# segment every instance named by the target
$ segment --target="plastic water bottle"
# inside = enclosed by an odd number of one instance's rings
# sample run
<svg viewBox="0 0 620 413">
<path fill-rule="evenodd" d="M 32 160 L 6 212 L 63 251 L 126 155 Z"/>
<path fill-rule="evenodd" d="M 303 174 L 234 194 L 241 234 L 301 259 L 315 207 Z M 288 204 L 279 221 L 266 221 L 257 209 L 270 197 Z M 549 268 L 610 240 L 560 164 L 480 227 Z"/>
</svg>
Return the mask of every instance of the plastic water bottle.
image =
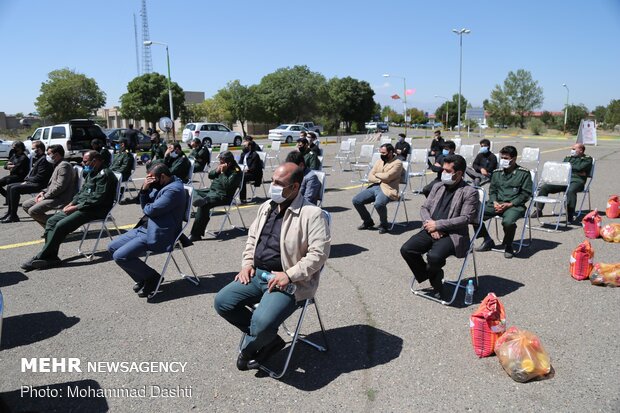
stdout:
<svg viewBox="0 0 620 413">
<path fill-rule="evenodd" d="M 297 287 L 294 283 L 290 282 L 282 291 L 287 293 L 293 296 L 295 292 Z M 275 274 L 268 272 L 263 272 L 261 275 L 261 279 L 266 282 L 270 281 L 275 275 Z"/>
<path fill-rule="evenodd" d="M 473 303 L 473 299 L 474 289 L 473 280 L 469 280 L 466 287 L 466 292 L 464 302 L 465 305 L 470 305 Z"/>
</svg>

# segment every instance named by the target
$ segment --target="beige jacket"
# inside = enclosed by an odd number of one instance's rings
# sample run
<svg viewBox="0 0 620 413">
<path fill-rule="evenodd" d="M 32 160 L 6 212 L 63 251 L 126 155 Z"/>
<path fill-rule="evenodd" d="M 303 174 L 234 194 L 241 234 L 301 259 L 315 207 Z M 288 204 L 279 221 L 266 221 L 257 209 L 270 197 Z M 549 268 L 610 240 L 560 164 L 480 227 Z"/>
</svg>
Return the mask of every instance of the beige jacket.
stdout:
<svg viewBox="0 0 620 413">
<path fill-rule="evenodd" d="M 66 161 L 61 161 L 54 169 L 47 188 L 43 190 L 44 195 L 42 196 L 46 199 L 52 199 L 57 200 L 58 204 L 69 204 L 77 191 L 75 171 L 74 171 L 72 166 Z"/>
<path fill-rule="evenodd" d="M 320 273 L 329 255 L 331 240 L 329 226 L 324 214 L 320 208 L 306 201 L 300 192 L 284 214 L 281 230 L 280 245 L 282 267 L 289 277 L 297 286 L 295 297 L 297 301 L 314 297 L 319 283 Z M 261 204 L 256 218 L 250 227 L 247 242 L 242 258 L 242 267 L 253 266 L 254 262 L 254 254 L 258 240 L 272 207 L 277 207 L 271 200 Z"/>
<path fill-rule="evenodd" d="M 403 170 L 402 161 L 395 157 L 391 162 L 386 163 L 382 160 L 378 160 L 374 165 L 368 176 L 369 182 L 373 184 L 380 184 L 381 191 L 392 200 L 398 199 L 399 185 Z"/>
</svg>

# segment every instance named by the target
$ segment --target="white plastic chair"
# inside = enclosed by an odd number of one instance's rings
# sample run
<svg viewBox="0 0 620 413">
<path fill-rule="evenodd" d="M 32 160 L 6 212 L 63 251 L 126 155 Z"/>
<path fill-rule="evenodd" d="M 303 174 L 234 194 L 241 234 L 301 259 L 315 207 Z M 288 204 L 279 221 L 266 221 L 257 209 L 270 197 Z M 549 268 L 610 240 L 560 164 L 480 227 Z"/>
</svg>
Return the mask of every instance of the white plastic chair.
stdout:
<svg viewBox="0 0 620 413">
<path fill-rule="evenodd" d="M 405 138 L 405 142 L 409 144 L 410 145 L 412 145 L 412 138 Z"/>
<path fill-rule="evenodd" d="M 522 151 L 521 156 L 519 163 L 520 165 L 529 169 L 534 172 L 538 172 L 540 161 L 540 148 L 525 147 Z"/>
<path fill-rule="evenodd" d="M 242 216 L 239 207 L 239 203 L 238 199 L 242 186 L 245 185 L 244 175 L 242 171 L 242 178 L 240 184 L 231 200 L 229 204 L 224 207 L 224 217 L 221 226 L 217 232 L 208 231 L 206 232 L 216 237 L 218 237 L 222 231 L 227 221 L 230 223 L 232 229 L 238 229 L 241 231 L 246 231 L 246 227 Z M 231 210 L 233 207 L 236 208 L 242 224 L 242 227 L 236 227 L 232 222 L 230 215 Z M 210 209 L 210 219 L 212 218 L 215 208 Z"/>
<path fill-rule="evenodd" d="M 387 136 L 382 136 L 380 140 L 380 145 L 387 144 L 391 144 L 392 142 L 392 141 L 391 137 Z"/>
<path fill-rule="evenodd" d="M 374 152 L 372 156 L 371 160 L 368 165 L 367 170 L 364 176 L 360 179 L 361 185 L 360 191 L 364 189 L 364 187 L 368 185 L 369 183 L 368 176 L 370 172 L 374 166 L 376 162 L 380 160 L 381 154 L 377 152 Z"/>
<path fill-rule="evenodd" d="M 417 190 L 412 189 L 411 184 L 411 178 L 409 182 L 409 187 L 413 194 L 421 194 L 424 187 L 428 184 L 427 179 L 428 157 L 428 151 L 425 149 L 412 149 L 410 154 L 409 173 L 409 177 L 412 178 L 416 177 L 419 178 L 420 184 Z"/>
<path fill-rule="evenodd" d="M 228 148 L 229 144 L 227 143 L 223 143 L 221 144 L 220 145 L 220 154 L 228 150 Z"/>
<path fill-rule="evenodd" d="M 455 153 L 459 153 L 461 145 L 461 141 L 462 142 L 461 138 L 452 138 L 454 139 L 450 139 L 455 143 L 456 148 L 455 149 Z"/>
<path fill-rule="evenodd" d="M 571 173 L 571 164 L 567 162 L 545 162 L 542 172 L 540 180 L 537 186 L 537 193 L 545 183 L 546 184 L 568 187 L 570 183 Z M 533 197 L 533 203 L 554 204 L 554 212 L 555 206 L 560 205 L 560 210 L 553 231 L 544 227 L 545 224 L 538 217 L 539 226 L 532 229 L 543 230 L 549 232 L 557 232 L 559 227 L 560 221 L 562 214 L 566 212 L 567 208 L 567 203 L 566 190 L 554 196 L 540 196 L 537 194 Z M 567 221 L 564 226 L 567 227 Z"/>
<path fill-rule="evenodd" d="M 83 235 L 77 250 L 78 253 L 84 256 L 89 260 L 92 260 L 97 250 L 97 248 L 104 230 L 105 230 L 111 241 L 112 237 L 106 223 L 110 221 L 113 223 L 116 230 L 119 235 L 121 234 L 115 219 L 112 214 L 114 209 L 120 200 L 122 177 L 121 173 L 113 172 L 117 179 L 116 193 L 114 201 L 111 208 L 103 219 L 99 219 L 93 220 L 83 225 Z M 82 251 L 82 247 L 90 228 L 91 224 L 101 224 L 101 227 L 94 245 L 92 252 L 88 254 Z"/>
<path fill-rule="evenodd" d="M 475 157 L 475 151 L 474 153 L 475 145 L 461 145 L 458 153 L 465 159 L 468 166 L 471 166 Z"/>
<path fill-rule="evenodd" d="M 135 192 L 137 193 L 138 189 L 133 179 L 134 174 L 135 174 L 137 162 L 135 158 L 134 158 L 131 172 L 127 180 L 123 182 L 121 182 L 122 193 L 119 202 L 125 198 L 127 192 L 128 192 L 130 183 L 132 185 Z M 133 156 L 132 154 L 129 155 Z"/>
<path fill-rule="evenodd" d="M 363 144 L 361 148 L 359 156 L 356 162 L 350 165 L 352 169 L 358 171 L 359 176 L 358 180 L 353 180 L 350 182 L 357 182 L 361 181 L 362 177 L 362 171 L 368 168 L 373 156 L 374 150 L 374 145 Z"/>
<path fill-rule="evenodd" d="M 474 245 L 482 225 L 484 225 L 483 217 L 484 215 L 484 207 L 486 200 L 486 194 L 484 189 L 477 187 L 479 199 L 479 208 L 477 220 L 478 225 L 471 238 L 470 239 L 468 249 L 466 255 L 463 259 L 460 271 L 456 280 L 452 281 L 447 280 L 444 278 L 443 283 L 446 284 L 454 285 L 455 287 L 452 298 L 448 301 L 436 298 L 428 294 L 422 289 L 415 289 L 414 286 L 417 281 L 413 275 L 412 279 L 410 289 L 413 294 L 445 305 L 449 305 L 453 303 L 457 295 L 460 288 L 466 289 L 466 285 L 461 285 L 461 282 L 470 254 L 473 262 L 475 283 L 476 289 L 479 288 L 479 284 L 477 270 Z"/>
<path fill-rule="evenodd" d="M 590 195 L 590 186 L 592 181 L 594 177 L 595 167 L 595 159 L 593 159 L 591 168 L 589 173 L 587 177 L 587 181 L 584 187 L 584 190 L 580 192 L 583 194 L 581 202 L 579 207 L 579 211 L 576 216 L 578 217 L 582 214 L 583 206 L 587 196 L 588 202 L 588 211 L 592 210 Z"/>
<path fill-rule="evenodd" d="M 406 202 L 405 193 L 409 184 L 409 162 L 404 161 L 406 162 L 402 162 L 402 168 L 401 177 L 399 185 L 398 199 L 395 201 L 391 201 L 388 205 L 391 203 L 396 202 L 397 204 L 391 224 L 390 229 L 391 231 L 395 225 L 405 226 L 409 223 L 408 212 L 406 206 Z M 396 224 L 396 219 L 402 202 L 404 210 L 406 219 L 406 224 Z M 371 217 L 374 212 L 374 202 L 373 207 L 371 214 Z"/>
<path fill-rule="evenodd" d="M 281 141 L 272 141 L 270 150 L 267 154 L 266 157 L 266 161 L 268 161 L 271 169 L 275 169 L 280 163 L 280 159 L 279 157 L 281 149 Z M 265 165 L 266 169 L 267 165 Z"/>
<path fill-rule="evenodd" d="M 266 163 L 266 159 L 267 155 L 266 152 L 260 151 L 261 152 L 256 152 L 258 155 L 261 161 L 263 169 L 263 174 L 264 176 L 264 172 Z M 258 188 L 253 185 L 250 185 L 252 196 L 252 201 L 256 196 L 256 188 Z M 268 194 L 267 196 L 267 191 L 265 187 L 265 184 L 263 180 L 261 180 L 261 186 L 264 192 L 265 198 L 269 198 Z M 245 163 L 246 158 L 244 158 L 243 171 L 247 170 L 247 166 Z"/>
<path fill-rule="evenodd" d="M 317 202 L 317 206 L 322 207 L 323 205 L 324 195 L 326 187 L 326 173 L 321 171 L 314 171 L 321 184 L 321 188 L 319 200 Z"/>
<path fill-rule="evenodd" d="M 341 142 L 339 150 L 335 157 L 335 161 L 339 164 L 341 171 L 345 171 L 344 170 L 342 162 L 348 163 L 350 166 L 352 162 L 351 158 L 352 158 L 351 140 Z M 332 171 L 336 170 L 332 165 Z"/>
<path fill-rule="evenodd" d="M 157 284 L 156 288 L 148 295 L 147 299 L 152 299 L 157 294 L 161 292 L 160 287 L 171 259 L 179 272 L 182 278 L 187 280 L 197 286 L 200 282 L 191 262 L 181 242 L 179 241 L 189 223 L 192 206 L 193 186 L 189 185 L 184 185 L 185 192 L 186 196 L 185 209 L 183 220 L 183 224 L 172 245 L 167 253 L 166 259 Z M 186 260 L 193 275 L 190 275 L 183 273 L 173 254 L 176 248 L 179 248 Z M 151 251 L 146 251 L 145 264 L 148 259 L 154 253 Z"/>
<path fill-rule="evenodd" d="M 195 171 L 195 164 L 193 173 L 194 177 L 196 177 L 200 180 L 200 184 L 199 185 L 197 180 L 196 185 L 199 187 L 195 189 L 199 189 L 206 188 L 205 180 L 205 176 L 208 176 L 209 170 L 210 170 L 210 166 L 211 162 L 207 163 L 202 171 Z M 209 152 L 209 158 L 211 161 L 212 152 L 212 148 L 207 148 Z"/>
<path fill-rule="evenodd" d="M 328 343 L 325 329 L 322 321 L 317 302 L 315 297 L 303 301 L 301 308 L 301 312 L 294 331 L 292 331 L 287 327 L 285 322 L 282 323 L 282 327 L 286 334 L 292 338 L 285 362 L 280 372 L 276 372 L 263 365 L 258 365 L 259 369 L 267 373 L 271 377 L 277 379 L 283 377 L 287 370 L 295 348 L 298 342 L 302 342 L 310 346 L 320 352 L 328 352 Z M 306 313 L 310 305 L 314 305 L 318 320 L 324 345 L 321 345 L 309 340 L 306 335 L 301 333 L 301 330 Z M 322 210 L 327 222 L 331 232 L 331 216 L 328 211 Z M 246 334 L 242 334 L 239 346 L 239 351 L 241 351 L 242 345 L 245 338 Z M 250 311 L 254 311 L 258 307 L 258 303 L 256 305 L 249 307 Z M 321 268 L 321 275 L 325 267 Z"/>
</svg>

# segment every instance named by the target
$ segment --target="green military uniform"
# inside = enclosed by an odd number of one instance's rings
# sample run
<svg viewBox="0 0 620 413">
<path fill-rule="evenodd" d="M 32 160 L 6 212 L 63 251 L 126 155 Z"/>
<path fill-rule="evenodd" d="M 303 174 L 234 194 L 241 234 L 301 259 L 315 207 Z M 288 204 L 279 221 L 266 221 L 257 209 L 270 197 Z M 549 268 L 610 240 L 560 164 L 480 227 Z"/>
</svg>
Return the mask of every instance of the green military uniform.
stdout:
<svg viewBox="0 0 620 413">
<path fill-rule="evenodd" d="M 567 207 L 569 219 L 573 217 L 575 211 L 577 200 L 577 193 L 583 191 L 585 186 L 586 181 L 591 171 L 593 161 L 592 157 L 584 154 L 583 156 L 568 156 L 564 158 L 563 162 L 569 162 L 571 165 L 571 181 L 567 190 L 566 186 L 545 184 L 541 186 L 538 192 L 538 196 L 546 196 L 550 194 L 562 192 L 566 190 L 567 202 Z M 537 209 L 541 212 L 544 206 L 541 202 L 536 204 Z"/>
<path fill-rule="evenodd" d="M 484 221 L 496 215 L 502 216 L 502 224 L 504 231 L 504 237 L 503 244 L 511 247 L 516 229 L 516 223 L 518 219 L 524 217 L 527 208 L 526 204 L 532 195 L 532 181 L 530 171 L 527 169 L 516 165 L 512 172 L 507 173 L 502 169 L 496 169 L 492 174 L 489 192 L 489 198 L 485 206 L 484 215 Z M 513 205 L 498 215 L 494 208 L 494 202 L 503 203 L 509 202 Z M 489 235 L 484 226 L 480 232 L 480 236 Z"/>
<path fill-rule="evenodd" d="M 103 169 L 98 172 L 91 172 L 87 177 L 79 192 L 74 197 L 70 204 L 78 207 L 76 211 L 68 215 L 60 211 L 48 219 L 45 229 L 45 245 L 36 258 L 46 260 L 57 259 L 59 248 L 66 236 L 81 226 L 95 219 L 103 219 L 112 207 L 116 198 L 117 178 L 110 169 Z"/>
<path fill-rule="evenodd" d="M 163 160 L 165 156 L 165 153 L 167 149 L 167 145 L 161 142 L 159 143 L 154 143 L 152 144 L 150 149 L 151 161 L 159 160 Z"/>
<path fill-rule="evenodd" d="M 188 159 L 185 155 L 180 155 L 176 158 L 172 158 L 169 154 L 164 158 L 164 162 L 168 167 L 172 175 L 176 176 L 180 179 L 185 183 L 187 183 L 189 176 L 190 169 L 191 165 Z"/>
<path fill-rule="evenodd" d="M 188 157 L 195 160 L 194 168 L 194 172 L 203 172 L 205 168 L 210 162 L 210 153 L 208 147 L 204 146 L 192 150 Z"/>
<path fill-rule="evenodd" d="M 223 173 L 219 173 L 215 170 L 210 171 L 208 175 L 212 182 L 210 188 L 202 190 L 198 190 L 194 191 L 194 206 L 198 207 L 195 216 L 195 220 L 190 233 L 196 237 L 201 237 L 204 233 L 210 219 L 210 211 L 214 206 L 226 205 L 230 203 L 236 191 L 240 186 L 243 174 L 237 166 L 234 170 L 228 170 Z"/>
<path fill-rule="evenodd" d="M 114 158 L 113 162 L 110 168 L 113 172 L 121 173 L 123 182 L 127 180 L 131 174 L 133 169 L 135 160 L 133 155 L 126 151 L 119 151 Z"/>
<path fill-rule="evenodd" d="M 319 170 L 321 169 L 321 165 L 320 161 L 315 153 L 309 148 L 308 147 L 304 154 L 303 152 L 304 158 L 304 163 L 307 168 L 314 170 Z"/>
<path fill-rule="evenodd" d="M 108 149 L 104 146 L 99 153 L 100 153 L 103 159 L 103 168 L 109 168 L 111 164 L 112 158 L 112 156 Z"/>
</svg>

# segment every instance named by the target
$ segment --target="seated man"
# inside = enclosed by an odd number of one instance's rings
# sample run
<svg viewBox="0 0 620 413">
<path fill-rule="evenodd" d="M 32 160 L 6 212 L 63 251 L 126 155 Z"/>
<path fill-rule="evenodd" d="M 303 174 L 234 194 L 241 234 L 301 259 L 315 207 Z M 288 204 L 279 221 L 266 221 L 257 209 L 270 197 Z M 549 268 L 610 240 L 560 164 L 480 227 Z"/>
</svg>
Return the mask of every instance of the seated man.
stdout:
<svg viewBox="0 0 620 413">
<path fill-rule="evenodd" d="M 449 140 L 442 143 L 442 150 L 435 157 L 435 162 L 432 164 L 428 161 L 430 168 L 433 172 L 437 172 L 437 177 L 432 181 L 425 186 L 422 191 L 425 197 L 428 197 L 433 186 L 441 182 L 441 176 L 443 172 L 443 162 L 444 158 L 455 153 L 456 147 L 455 142 Z"/>
<path fill-rule="evenodd" d="M 203 145 L 199 138 L 195 138 L 190 142 L 192 150 L 189 156 L 190 159 L 194 159 L 194 172 L 203 172 L 206 166 L 208 166 L 210 163 L 211 154 L 208 147 L 205 145 Z"/>
<path fill-rule="evenodd" d="M 469 244 L 468 225 L 475 223 L 478 218 L 479 208 L 479 200 L 478 191 L 466 183 L 462 178 L 466 168 L 466 160 L 461 155 L 449 155 L 443 159 L 442 184 L 434 186 L 421 208 L 421 216 L 423 223 L 423 229 L 403 244 L 400 250 L 402 256 L 409 266 L 416 279 L 420 283 L 428 279 L 433 287 L 436 298 L 441 298 L 443 273 L 442 269 L 446 262 L 446 258 L 451 255 L 461 258 L 465 257 Z M 428 263 L 422 257 L 426 252 Z"/>
<path fill-rule="evenodd" d="M 133 289 L 141 297 L 147 297 L 157 286 L 160 274 L 144 262 L 141 258 L 145 256 L 147 251 L 158 253 L 170 251 L 177 236 L 182 228 L 186 202 L 186 194 L 183 184 L 179 178 L 174 176 L 166 165 L 159 163 L 153 166 L 148 172 L 139 194 L 140 202 L 144 215 L 140 225 L 115 239 L 108 246 L 108 250 L 112 255 L 114 260 L 136 283 Z"/>
<path fill-rule="evenodd" d="M 316 205 L 320 199 L 321 193 L 321 182 L 315 172 L 305 166 L 304 157 L 299 151 L 292 151 L 286 156 L 285 162 L 290 162 L 295 164 L 302 168 L 304 175 L 300 188 L 300 192 L 302 195 L 308 202 Z"/>
<path fill-rule="evenodd" d="M 22 194 L 27 194 L 36 193 L 43 189 L 48 182 L 52 174 L 54 167 L 52 163 L 48 161 L 45 155 L 45 146 L 43 142 L 39 141 L 35 141 L 32 146 L 35 156 L 33 166 L 23 182 L 16 183 L 12 183 L 7 186 L 7 199 L 9 206 L 8 210 L 5 216 L 0 219 L 2 223 L 6 223 L 19 222 L 20 220 L 17 214 L 20 198 Z"/>
<path fill-rule="evenodd" d="M 165 155 L 164 162 L 169 169 L 172 174 L 180 179 L 184 183 L 188 182 L 191 164 L 183 151 L 180 143 L 169 144 Z"/>
<path fill-rule="evenodd" d="M 91 141 L 91 148 L 98 152 L 102 155 L 104 168 L 109 168 L 112 160 L 112 156 L 105 144 L 101 140 L 96 138 Z"/>
<path fill-rule="evenodd" d="M 517 154 L 516 148 L 512 146 L 506 146 L 500 150 L 499 169 L 493 172 L 489 191 L 489 197 L 485 206 L 484 217 L 485 221 L 496 215 L 501 216 L 504 233 L 503 243 L 497 248 L 504 249 L 504 258 L 512 258 L 514 254 L 512 245 L 517 227 L 516 222 L 519 218 L 523 218 L 527 208 L 526 204 L 532 195 L 532 183 L 530 171 L 516 164 Z M 484 224 L 480 229 L 479 237 L 484 237 L 484 242 L 475 251 L 488 251 L 496 247 Z"/>
<path fill-rule="evenodd" d="M 259 149 L 251 136 L 246 136 L 243 141 L 242 146 L 242 153 L 240 157 L 240 162 L 244 167 L 244 183 L 241 188 L 240 195 L 240 199 L 243 203 L 247 202 L 247 184 L 252 182 L 256 188 L 262 185 L 263 177 L 263 170 L 264 166 L 257 152 Z"/>
<path fill-rule="evenodd" d="M 570 155 L 565 157 L 562 161 L 571 163 L 571 179 L 568 188 L 564 186 L 545 184 L 538 189 L 538 196 L 546 196 L 550 194 L 566 191 L 567 203 L 567 222 L 571 223 L 575 223 L 575 211 L 577 200 L 577 193 L 584 190 L 585 184 L 591 170 L 593 161 L 591 157 L 585 154 L 585 145 L 578 143 L 572 146 Z M 541 217 L 544 203 L 535 203 L 536 209 L 530 216 L 536 218 Z"/>
<path fill-rule="evenodd" d="M 369 186 L 353 197 L 352 202 L 363 221 L 362 225 L 357 228 L 360 230 L 371 229 L 375 225 L 365 205 L 374 202 L 374 207 L 377 211 L 380 221 L 379 233 L 383 234 L 389 231 L 387 216 L 387 205 L 390 201 L 397 200 L 399 196 L 399 186 L 403 169 L 402 162 L 395 157 L 394 148 L 390 143 L 382 144 L 379 150 L 382 158 L 376 162 L 368 175 Z"/>
<path fill-rule="evenodd" d="M 131 175 L 132 171 L 133 171 L 135 159 L 133 154 L 129 153 L 128 141 L 122 138 L 118 143 L 116 148 L 117 152 L 111 165 L 110 168 L 113 172 L 121 173 L 123 182 L 126 182 Z"/>
<path fill-rule="evenodd" d="M 58 256 L 60 246 L 66 236 L 81 226 L 95 219 L 103 219 L 113 206 L 116 197 L 117 179 L 113 172 L 103 168 L 103 160 L 101 154 L 95 151 L 89 151 L 84 156 L 83 162 L 87 175 L 86 179 L 80 190 L 69 204 L 64 207 L 62 211 L 57 213 L 48 219 L 45 228 L 45 243 L 42 250 L 33 258 L 20 266 L 27 271 L 47 268 L 59 265 L 61 261 Z"/>
<path fill-rule="evenodd" d="M 217 168 L 210 171 L 208 176 L 212 181 L 209 189 L 203 189 L 195 190 L 193 204 L 197 209 L 195 216 L 195 220 L 192 226 L 190 234 L 190 240 L 195 241 L 200 240 L 206 230 L 210 217 L 210 211 L 213 207 L 223 205 L 229 205 L 241 183 L 242 175 L 241 169 L 234 159 L 234 155 L 229 151 L 225 151 L 219 155 L 219 164 Z"/>
<path fill-rule="evenodd" d="M 331 239 L 328 224 L 320 208 L 307 202 L 299 192 L 304 172 L 293 163 L 285 163 L 274 170 L 271 188 L 271 199 L 260 206 L 255 220 L 250 227 L 240 271 L 232 282 L 219 291 L 215 298 L 214 306 L 218 314 L 246 334 L 237 362 L 238 370 L 246 370 L 255 366 L 251 360 L 261 363 L 284 347 L 284 340 L 277 334 L 279 325 L 294 312 L 302 301 L 314 297 L 318 287 L 320 272 L 329 255 Z M 261 303 L 252 314 L 245 306 Z M 296 287 L 293 293 L 285 292 L 291 282 Z"/>
<path fill-rule="evenodd" d="M 395 145 L 396 157 L 402 161 L 407 161 L 409 155 L 411 151 L 411 145 L 405 141 L 406 136 L 403 132 L 398 135 L 398 140 Z"/>
<path fill-rule="evenodd" d="M 166 144 L 161 142 L 160 134 L 155 131 L 150 135 L 151 141 L 150 156 L 150 160 L 146 164 L 147 170 L 153 162 L 163 162 L 167 149 Z"/>
<path fill-rule="evenodd" d="M 317 158 L 322 155 L 322 150 L 319 146 L 319 141 L 315 132 L 309 132 L 307 136 L 307 137 L 309 144 L 309 149 L 315 154 Z"/>
<path fill-rule="evenodd" d="M 72 200 L 76 192 L 76 175 L 70 163 L 64 160 L 64 148 L 60 145 L 51 145 L 47 150 L 48 163 L 50 160 L 54 166 L 54 170 L 46 188 L 41 191 L 37 196 L 26 201 L 22 204 L 22 208 L 37 222 L 45 228 L 46 222 L 51 215 L 47 215 L 46 212 L 63 207 Z"/>
<path fill-rule="evenodd" d="M 486 184 L 490 181 L 492 172 L 497 168 L 497 158 L 490 150 L 490 141 L 485 138 L 480 141 L 480 148 L 479 153 L 474 160 L 471 167 L 467 167 L 466 174 L 474 180 L 474 185 L 479 186 Z"/>
<path fill-rule="evenodd" d="M 443 137 L 441 135 L 441 131 L 439 130 L 435 130 L 434 135 L 429 151 L 429 156 L 437 157 L 442 151 L 444 142 L 445 142 Z"/>
<path fill-rule="evenodd" d="M 321 164 L 319 160 L 317 155 L 310 149 L 308 140 L 305 138 L 298 138 L 297 141 L 297 147 L 299 151 L 304 157 L 304 162 L 306 167 L 313 170 L 321 170 Z"/>
<path fill-rule="evenodd" d="M 4 169 L 8 170 L 9 174 L 1 178 L 0 179 L 0 194 L 5 197 L 5 205 L 8 205 L 7 193 L 4 187 L 12 183 L 22 182 L 28 174 L 30 169 L 30 161 L 26 152 L 24 142 L 18 141 L 13 144 L 12 154 L 9 158 L 8 162 L 4 165 Z"/>
</svg>

